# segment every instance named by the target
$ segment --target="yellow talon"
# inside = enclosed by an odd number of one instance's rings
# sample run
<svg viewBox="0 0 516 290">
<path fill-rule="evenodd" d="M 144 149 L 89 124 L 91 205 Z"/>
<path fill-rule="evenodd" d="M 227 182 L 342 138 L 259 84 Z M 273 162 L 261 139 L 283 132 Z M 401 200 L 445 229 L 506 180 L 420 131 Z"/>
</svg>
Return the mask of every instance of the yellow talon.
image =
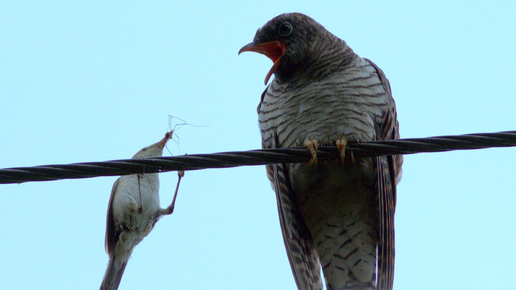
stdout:
<svg viewBox="0 0 516 290">
<path fill-rule="evenodd" d="M 339 150 L 342 164 L 346 164 L 345 163 L 346 148 L 348 143 L 347 138 L 343 137 L 339 139 L 336 142 L 337 149 Z M 355 164 L 356 162 L 353 152 L 350 153 L 352 163 Z"/>
<path fill-rule="evenodd" d="M 345 152 L 347 144 L 347 139 L 344 137 L 341 138 L 336 141 L 337 150 L 338 149 L 340 153 L 340 156 L 342 164 L 345 164 L 345 156 L 346 152 Z"/>
<path fill-rule="evenodd" d="M 313 164 L 317 165 L 317 154 L 318 144 L 316 140 L 313 140 L 305 139 L 303 143 L 303 146 L 307 147 L 310 152 L 312 156 L 312 157 L 308 163 L 308 165 L 312 165 Z"/>
</svg>

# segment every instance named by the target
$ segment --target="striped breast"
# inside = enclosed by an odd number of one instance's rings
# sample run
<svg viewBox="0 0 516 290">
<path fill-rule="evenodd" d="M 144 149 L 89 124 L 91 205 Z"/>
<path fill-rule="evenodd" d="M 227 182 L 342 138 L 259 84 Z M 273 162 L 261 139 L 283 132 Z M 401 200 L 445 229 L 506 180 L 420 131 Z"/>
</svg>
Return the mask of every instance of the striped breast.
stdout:
<svg viewBox="0 0 516 290">
<path fill-rule="evenodd" d="M 337 162 L 327 162 L 316 165 L 296 164 L 288 165 L 289 178 L 295 198 L 296 205 L 312 237 L 324 274 L 328 289 L 375 289 L 376 249 L 378 238 L 378 213 L 374 163 L 372 159 L 363 159 L 354 164 L 350 162 L 344 165 Z M 351 142 L 376 140 L 375 125 L 381 121 L 384 112 L 394 102 L 386 92 L 376 70 L 367 59 L 356 57 L 353 61 L 323 78 L 308 82 L 292 82 L 285 84 L 273 81 L 264 94 L 259 111 L 259 123 L 265 148 L 271 147 L 275 137 L 280 147 L 302 146 L 304 139 L 317 140 L 320 145 L 334 145 L 337 139 L 345 137 Z"/>
<path fill-rule="evenodd" d="M 346 137 L 355 141 L 369 141 L 374 139 L 375 120 L 381 119 L 382 113 L 389 102 L 375 69 L 367 60 L 358 57 L 345 68 L 321 80 L 283 84 L 273 81 L 265 93 L 259 112 L 259 121 L 262 137 L 266 145 L 272 144 L 271 132 L 277 133 L 281 147 L 301 146 L 302 142 L 307 138 L 316 140 L 321 144 L 333 146 L 338 137 Z"/>
</svg>

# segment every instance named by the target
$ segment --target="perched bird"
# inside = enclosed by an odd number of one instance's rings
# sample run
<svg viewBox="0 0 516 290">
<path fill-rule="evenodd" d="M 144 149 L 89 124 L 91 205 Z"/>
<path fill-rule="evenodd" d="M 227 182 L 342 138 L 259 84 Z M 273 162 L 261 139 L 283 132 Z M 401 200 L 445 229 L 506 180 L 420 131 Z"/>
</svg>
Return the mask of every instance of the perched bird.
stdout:
<svg viewBox="0 0 516 290">
<path fill-rule="evenodd" d="M 272 75 L 276 76 L 263 93 L 258 108 L 259 122 L 263 148 L 280 148 L 306 146 L 312 154 L 312 161 L 305 163 L 267 165 L 267 174 L 276 193 L 281 227 L 288 256 L 295 280 L 299 289 L 322 289 L 321 266 L 328 289 L 392 289 L 394 273 L 394 217 L 396 198 L 396 184 L 401 178 L 402 156 L 386 156 L 356 159 L 350 154 L 345 155 L 346 143 L 399 138 L 396 110 L 389 83 L 383 71 L 371 61 L 357 55 L 345 42 L 328 31 L 321 25 L 308 16 L 297 13 L 279 15 L 268 22 L 256 32 L 253 42 L 243 47 L 239 52 L 251 51 L 266 55 L 274 62 L 265 79 L 266 85 Z M 336 145 L 341 153 L 341 161 L 317 162 L 317 148 L 321 145 Z"/>
<path fill-rule="evenodd" d="M 160 209 L 159 188 L 159 178 L 157 173 L 146 173 L 122 176 L 116 180 L 113 186 L 108 206 L 105 243 L 106 250 L 109 255 L 109 263 L 102 283 L 100 287 L 101 290 L 114 290 L 118 288 L 127 263 L 135 246 L 147 236 L 161 216 L 173 213 L 179 185 L 183 173 L 179 171 L 179 179 L 171 206 L 165 209 Z M 167 141 L 172 138 L 173 131 L 171 131 L 159 142 L 142 149 L 135 154 L 131 159 L 141 159 L 153 157 L 161 157 Z"/>
</svg>

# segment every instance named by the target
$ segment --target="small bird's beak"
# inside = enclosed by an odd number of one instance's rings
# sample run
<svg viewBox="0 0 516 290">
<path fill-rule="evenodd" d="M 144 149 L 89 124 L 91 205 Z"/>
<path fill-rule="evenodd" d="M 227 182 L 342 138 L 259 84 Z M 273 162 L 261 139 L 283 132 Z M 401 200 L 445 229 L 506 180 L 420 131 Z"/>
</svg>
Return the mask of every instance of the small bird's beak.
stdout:
<svg viewBox="0 0 516 290">
<path fill-rule="evenodd" d="M 271 76 L 277 69 L 279 65 L 279 61 L 285 52 L 286 46 L 282 41 L 278 41 L 265 42 L 267 43 L 258 44 L 250 43 L 246 45 L 239 50 L 238 54 L 248 51 L 256 52 L 264 55 L 270 58 L 274 63 L 272 67 L 268 73 L 265 79 L 265 84 L 267 84 Z"/>
<path fill-rule="evenodd" d="M 164 138 L 157 143 L 157 144 L 159 147 L 159 148 L 163 149 L 167 143 L 169 139 L 172 139 L 173 134 L 173 130 L 171 131 L 166 133 Z"/>
</svg>

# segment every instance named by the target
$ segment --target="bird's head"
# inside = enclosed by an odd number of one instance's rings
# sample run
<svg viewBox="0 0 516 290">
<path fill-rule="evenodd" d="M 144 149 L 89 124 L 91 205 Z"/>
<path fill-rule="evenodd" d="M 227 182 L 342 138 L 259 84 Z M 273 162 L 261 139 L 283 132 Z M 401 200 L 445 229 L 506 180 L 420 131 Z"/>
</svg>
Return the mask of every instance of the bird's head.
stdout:
<svg viewBox="0 0 516 290">
<path fill-rule="evenodd" d="M 265 55 L 273 61 L 273 65 L 265 79 L 265 85 L 273 73 L 282 81 L 285 81 L 297 73 L 310 67 L 311 63 L 321 52 L 319 49 L 321 44 L 333 38 L 340 40 L 327 31 L 324 27 L 311 18 L 303 14 L 297 13 L 286 13 L 273 18 L 257 31 L 253 41 L 240 49 L 239 54 L 243 52 L 250 51 L 260 53 Z"/>
<path fill-rule="evenodd" d="M 163 150 L 168 140 L 172 138 L 173 131 L 166 133 L 164 138 L 158 142 L 149 146 L 145 147 L 136 153 L 132 158 L 133 159 L 142 159 L 156 157 L 161 157 L 163 153 Z"/>
</svg>

